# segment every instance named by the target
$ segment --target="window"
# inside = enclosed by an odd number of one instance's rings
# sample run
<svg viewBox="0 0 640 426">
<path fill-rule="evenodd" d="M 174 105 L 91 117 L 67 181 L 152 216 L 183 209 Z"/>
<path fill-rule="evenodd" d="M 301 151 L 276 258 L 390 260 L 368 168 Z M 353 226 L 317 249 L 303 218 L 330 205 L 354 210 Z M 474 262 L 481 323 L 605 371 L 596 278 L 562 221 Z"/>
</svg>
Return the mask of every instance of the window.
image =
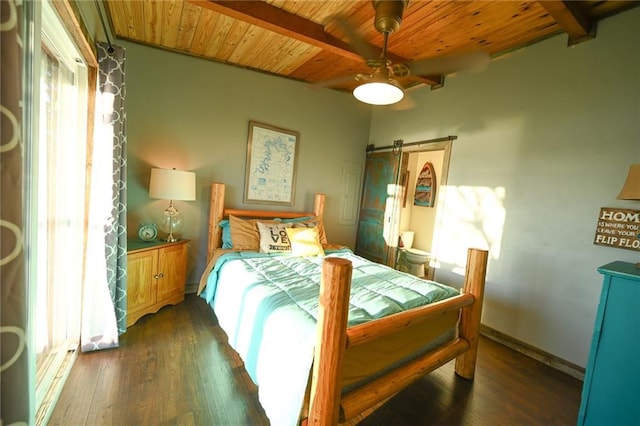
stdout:
<svg viewBox="0 0 640 426">
<path fill-rule="evenodd" d="M 29 208 L 33 215 L 31 231 L 28 235 L 31 249 L 29 262 L 31 266 L 30 286 L 35 287 L 35 295 L 31 310 L 35 324 L 36 366 L 36 423 L 45 423 L 54 395 L 59 391 L 56 387 L 66 375 L 79 343 L 83 264 L 86 228 L 85 201 L 87 126 L 87 67 L 50 3 L 46 0 L 42 5 L 42 29 L 39 59 L 39 99 L 37 147 L 31 150 L 32 158 L 27 159 L 32 170 L 29 187 L 31 204 Z"/>
</svg>

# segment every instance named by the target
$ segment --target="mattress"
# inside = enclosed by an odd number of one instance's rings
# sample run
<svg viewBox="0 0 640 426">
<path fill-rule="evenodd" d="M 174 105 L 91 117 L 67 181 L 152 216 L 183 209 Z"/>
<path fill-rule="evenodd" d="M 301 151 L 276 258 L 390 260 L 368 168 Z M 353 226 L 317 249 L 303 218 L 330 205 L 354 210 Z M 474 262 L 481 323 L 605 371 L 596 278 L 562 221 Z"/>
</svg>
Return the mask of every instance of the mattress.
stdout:
<svg viewBox="0 0 640 426">
<path fill-rule="evenodd" d="M 315 342 L 322 257 L 296 257 L 285 254 L 267 254 L 251 252 L 229 252 L 221 255 L 215 263 L 201 295 L 212 307 L 232 346 L 244 361 L 247 372 L 258 387 L 258 397 L 272 425 L 293 425 L 297 423 L 311 369 Z M 424 280 L 369 261 L 354 254 L 348 249 L 328 251 L 326 257 L 337 257 L 349 260 L 353 266 L 348 325 L 352 326 L 448 298 L 458 294 L 456 289 L 436 282 Z M 425 352 L 425 341 L 452 337 L 452 331 L 457 319 L 457 312 L 441 317 L 438 322 L 423 322 L 399 334 L 377 339 L 345 352 L 343 384 L 352 386 L 382 371 L 389 363 L 398 362 L 419 351 Z"/>
</svg>

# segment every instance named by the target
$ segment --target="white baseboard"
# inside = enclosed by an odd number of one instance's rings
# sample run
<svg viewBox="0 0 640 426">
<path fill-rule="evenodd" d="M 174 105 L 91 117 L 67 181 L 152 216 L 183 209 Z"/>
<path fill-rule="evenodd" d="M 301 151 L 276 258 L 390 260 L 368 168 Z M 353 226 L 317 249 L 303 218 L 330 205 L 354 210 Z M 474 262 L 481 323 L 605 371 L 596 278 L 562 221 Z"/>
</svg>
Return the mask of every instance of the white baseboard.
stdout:
<svg viewBox="0 0 640 426">
<path fill-rule="evenodd" d="M 484 336 L 503 344 L 523 354 L 528 356 L 580 380 L 584 380 L 585 369 L 568 361 L 534 347 L 489 327 L 481 324 L 480 329 L 480 333 Z"/>
</svg>

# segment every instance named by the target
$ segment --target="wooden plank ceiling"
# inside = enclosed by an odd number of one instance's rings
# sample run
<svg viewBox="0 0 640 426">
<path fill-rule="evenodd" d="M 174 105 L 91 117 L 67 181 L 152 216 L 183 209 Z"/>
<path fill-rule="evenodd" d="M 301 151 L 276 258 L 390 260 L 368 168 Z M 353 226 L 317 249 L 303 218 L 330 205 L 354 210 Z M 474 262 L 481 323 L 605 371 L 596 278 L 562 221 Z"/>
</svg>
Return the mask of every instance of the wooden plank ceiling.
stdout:
<svg viewBox="0 0 640 426">
<path fill-rule="evenodd" d="M 251 69 L 288 78 L 343 90 L 350 90 L 358 84 L 355 78 L 358 73 L 367 74 L 370 70 L 352 41 L 333 17 L 337 16 L 348 22 L 359 34 L 380 52 L 384 37 L 374 29 L 374 8 L 370 0 L 277 0 L 255 1 L 169 0 L 103 0 L 112 30 L 117 38 Z M 452 54 L 482 50 L 494 57 L 560 33 L 567 33 L 568 45 L 596 37 L 598 20 L 640 5 L 639 1 L 486 1 L 411 0 L 405 10 L 400 29 L 389 36 L 388 57 L 395 63 L 405 63 Z M 437 74 L 398 79 L 406 86 L 424 82 L 437 88 L 445 75 Z"/>
</svg>

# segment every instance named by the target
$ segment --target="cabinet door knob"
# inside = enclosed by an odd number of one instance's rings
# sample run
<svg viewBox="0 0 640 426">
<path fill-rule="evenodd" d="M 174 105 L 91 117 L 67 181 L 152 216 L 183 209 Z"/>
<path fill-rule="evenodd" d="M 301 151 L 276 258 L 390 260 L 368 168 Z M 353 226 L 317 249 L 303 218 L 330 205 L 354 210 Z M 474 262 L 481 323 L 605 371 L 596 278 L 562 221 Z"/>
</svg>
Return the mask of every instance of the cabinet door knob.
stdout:
<svg viewBox="0 0 640 426">
<path fill-rule="evenodd" d="M 164 276 L 164 274 L 162 273 L 158 273 L 160 274 L 156 274 L 152 277 L 155 279 L 163 278 Z"/>
</svg>

